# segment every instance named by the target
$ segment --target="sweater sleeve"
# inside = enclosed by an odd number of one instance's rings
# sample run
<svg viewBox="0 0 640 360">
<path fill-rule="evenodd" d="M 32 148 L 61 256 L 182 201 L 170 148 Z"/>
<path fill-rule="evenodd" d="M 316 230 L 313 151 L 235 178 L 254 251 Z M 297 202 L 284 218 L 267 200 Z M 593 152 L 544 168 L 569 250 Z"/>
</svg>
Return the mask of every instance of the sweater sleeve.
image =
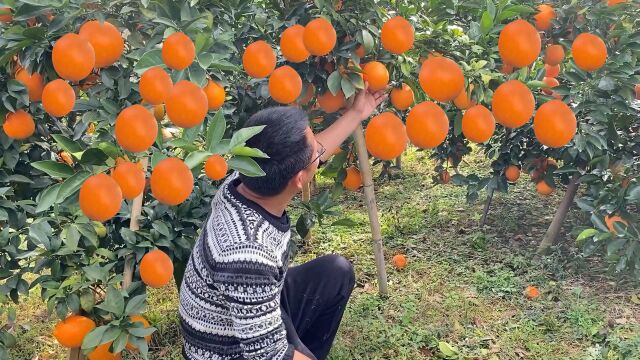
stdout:
<svg viewBox="0 0 640 360">
<path fill-rule="evenodd" d="M 293 359 L 294 346 L 288 343 L 286 329 L 281 316 L 280 299 L 282 284 L 280 271 L 273 257 L 273 252 L 266 249 L 264 245 L 254 243 L 250 252 L 240 248 L 235 254 L 249 254 L 223 263 L 218 263 L 215 276 L 218 280 L 217 285 L 222 293 L 229 308 L 234 335 L 239 339 L 244 358 L 250 360 Z"/>
</svg>

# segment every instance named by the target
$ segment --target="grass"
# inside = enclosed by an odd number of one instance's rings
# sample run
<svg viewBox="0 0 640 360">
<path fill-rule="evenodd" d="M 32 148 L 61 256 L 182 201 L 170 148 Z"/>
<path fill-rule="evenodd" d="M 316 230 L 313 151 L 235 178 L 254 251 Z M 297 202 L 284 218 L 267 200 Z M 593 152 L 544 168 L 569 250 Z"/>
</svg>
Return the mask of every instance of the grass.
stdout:
<svg viewBox="0 0 640 360">
<path fill-rule="evenodd" d="M 345 193 L 339 205 L 342 213 L 357 222 L 358 226 L 342 227 L 321 226 L 313 230 L 313 238 L 294 260 L 299 263 L 327 253 L 339 253 L 353 261 L 357 274 L 357 287 L 347 309 L 330 359 L 488 359 L 640 359 L 640 306 L 632 301 L 637 288 L 607 275 L 597 259 L 585 259 L 572 247 L 575 237 L 567 233 L 572 224 L 584 221 L 579 211 L 571 212 L 565 228 L 563 245 L 547 257 L 537 258 L 533 254 L 547 227 L 560 200 L 559 195 L 540 199 L 525 175 L 508 194 L 497 194 L 494 198 L 486 228 L 477 226 L 484 203 L 465 204 L 465 188 L 450 186 L 435 186 L 432 182 L 432 163 L 426 152 L 409 151 L 403 159 L 401 178 L 377 184 L 376 190 L 387 261 L 395 254 L 404 253 L 409 257 L 409 266 L 400 272 L 387 265 L 389 296 L 382 299 L 377 292 L 376 273 L 366 213 L 360 193 Z M 47 320 L 45 308 L 35 293 L 18 308 L 19 322 L 30 324 L 30 328 L 20 335 L 18 346 L 13 350 L 12 359 L 64 359 L 65 354 L 49 335 L 53 321 Z M 152 359 L 180 359 L 180 336 L 177 321 L 177 292 L 173 287 L 150 291 L 149 320 L 159 329 L 152 342 Z M 461 167 L 461 172 L 483 172 L 488 168 L 486 160 L 473 154 Z M 527 300 L 521 292 L 529 285 L 535 285 L 543 292 L 539 299 Z M 328 180 L 320 178 L 320 186 L 329 186 Z M 138 358 L 127 353 L 123 358 Z"/>
</svg>

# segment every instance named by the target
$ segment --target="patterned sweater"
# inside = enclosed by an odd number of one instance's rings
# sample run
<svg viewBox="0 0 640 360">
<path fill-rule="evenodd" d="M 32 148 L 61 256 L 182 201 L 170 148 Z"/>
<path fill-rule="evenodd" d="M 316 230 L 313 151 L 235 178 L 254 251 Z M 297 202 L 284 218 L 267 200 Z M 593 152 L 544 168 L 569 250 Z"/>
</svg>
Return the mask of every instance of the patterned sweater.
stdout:
<svg viewBox="0 0 640 360">
<path fill-rule="evenodd" d="M 279 218 L 269 213 L 257 204 L 241 195 L 236 188 L 241 180 L 234 173 L 220 188 L 212 202 L 212 211 L 194 247 L 186 268 L 180 291 L 180 303 L 179 310 L 184 339 L 183 355 L 187 359 L 219 360 L 234 359 L 260 360 L 292 359 L 294 348 L 287 340 L 287 324 L 283 323 L 280 305 L 281 292 L 288 265 L 288 246 L 290 235 L 289 219 L 286 214 Z"/>
</svg>

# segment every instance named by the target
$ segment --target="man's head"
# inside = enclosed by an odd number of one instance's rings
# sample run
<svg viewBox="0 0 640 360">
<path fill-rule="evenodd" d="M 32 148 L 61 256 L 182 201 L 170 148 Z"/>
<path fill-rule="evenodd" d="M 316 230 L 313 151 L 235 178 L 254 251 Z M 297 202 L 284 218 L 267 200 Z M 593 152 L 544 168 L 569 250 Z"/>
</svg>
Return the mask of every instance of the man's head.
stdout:
<svg viewBox="0 0 640 360">
<path fill-rule="evenodd" d="M 274 107 L 260 111 L 252 116 L 245 125 L 247 127 L 264 125 L 262 132 L 248 140 L 246 146 L 261 150 L 270 157 L 265 159 L 253 158 L 267 175 L 260 177 L 248 177 L 240 174 L 241 180 L 248 189 L 261 196 L 275 196 L 286 190 L 294 192 L 299 191 L 304 184 L 310 181 L 317 168 L 319 160 L 317 155 L 320 146 L 316 141 L 311 130 L 308 125 L 308 118 L 305 112 L 293 107 Z"/>
</svg>

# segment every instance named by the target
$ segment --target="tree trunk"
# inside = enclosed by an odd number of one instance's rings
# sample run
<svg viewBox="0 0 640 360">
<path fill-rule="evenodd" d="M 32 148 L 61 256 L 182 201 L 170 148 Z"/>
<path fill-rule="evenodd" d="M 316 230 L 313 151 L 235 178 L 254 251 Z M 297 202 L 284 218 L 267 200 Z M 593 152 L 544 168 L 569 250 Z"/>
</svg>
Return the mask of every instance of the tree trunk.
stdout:
<svg viewBox="0 0 640 360">
<path fill-rule="evenodd" d="M 70 348 L 69 351 L 68 359 L 71 360 L 84 360 L 87 358 L 82 353 L 80 348 Z"/>
<path fill-rule="evenodd" d="M 384 257 L 384 252 L 379 219 L 371 171 L 363 131 L 362 125 L 359 125 L 353 133 L 356 143 L 359 167 L 363 180 L 363 185 L 365 200 L 365 204 L 367 208 L 369 217 L 373 243 L 379 289 L 380 295 L 385 296 L 388 294 L 388 288 Z"/>
<path fill-rule="evenodd" d="M 545 235 L 537 250 L 537 254 L 542 254 L 547 253 L 551 246 L 555 244 L 557 238 L 566 217 L 566 216 L 572 205 L 579 186 L 578 182 L 579 178 L 579 174 L 576 173 L 571 179 L 566 192 Z"/>
<path fill-rule="evenodd" d="M 490 207 L 494 193 L 495 189 L 493 188 L 491 189 L 490 189 L 487 195 L 487 198 L 483 213 L 480 224 L 481 227 L 484 227 L 486 223 L 487 218 Z"/>
<path fill-rule="evenodd" d="M 401 155 L 396 158 L 396 162 L 395 167 L 400 170 L 402 169 L 401 160 Z"/>
<path fill-rule="evenodd" d="M 305 202 L 309 202 L 311 198 L 311 183 L 307 183 L 307 184 L 303 186 L 302 193 L 302 201 Z M 312 235 L 311 228 L 303 239 L 305 244 L 307 244 L 310 239 L 311 241 Z"/>
<path fill-rule="evenodd" d="M 137 197 L 133 201 L 130 220 L 130 228 L 133 232 L 139 230 L 139 224 L 138 219 L 141 213 L 143 202 L 144 191 Z M 122 286 L 124 290 L 131 284 L 135 267 L 135 263 L 134 254 L 126 255 L 125 262 L 125 266 L 123 276 L 123 281 Z M 148 164 L 148 158 L 143 158 L 140 162 L 144 171 L 146 172 Z"/>
</svg>

